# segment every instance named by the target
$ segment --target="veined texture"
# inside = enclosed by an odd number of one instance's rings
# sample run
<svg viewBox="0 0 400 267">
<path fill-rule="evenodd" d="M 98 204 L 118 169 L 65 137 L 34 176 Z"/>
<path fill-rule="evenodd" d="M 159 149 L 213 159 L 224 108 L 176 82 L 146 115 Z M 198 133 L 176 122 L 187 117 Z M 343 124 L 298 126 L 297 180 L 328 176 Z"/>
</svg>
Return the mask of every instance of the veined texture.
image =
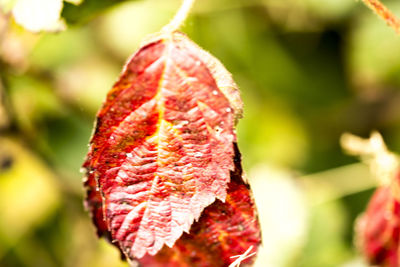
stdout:
<svg viewBox="0 0 400 267">
<path fill-rule="evenodd" d="M 199 218 L 203 210 L 217 199 L 225 201 L 231 173 L 234 169 L 234 143 L 236 139 L 234 128 L 235 122 L 241 115 L 242 105 L 238 90 L 231 77 L 220 62 L 179 33 L 175 33 L 157 37 L 143 46 L 139 50 L 127 63 L 120 78 L 109 93 L 105 102 L 97 115 L 96 129 L 90 143 L 90 149 L 84 165 L 86 169 L 88 192 L 87 203 L 95 218 L 104 215 L 104 220 L 95 220 L 101 234 L 107 228 L 112 240 L 118 243 L 123 252 L 130 258 L 142 258 L 145 254 L 154 255 L 165 245 L 172 247 L 184 232 L 189 233 L 191 225 Z M 92 187 L 96 183 L 99 193 Z"/>
</svg>

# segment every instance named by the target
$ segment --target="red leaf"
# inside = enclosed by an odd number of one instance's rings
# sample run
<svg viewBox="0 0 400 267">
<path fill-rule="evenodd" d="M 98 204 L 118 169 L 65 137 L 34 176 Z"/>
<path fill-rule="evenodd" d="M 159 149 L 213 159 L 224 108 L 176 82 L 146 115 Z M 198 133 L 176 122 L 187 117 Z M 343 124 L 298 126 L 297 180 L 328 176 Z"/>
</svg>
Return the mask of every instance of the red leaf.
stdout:
<svg viewBox="0 0 400 267">
<path fill-rule="evenodd" d="M 172 248 L 164 247 L 156 256 L 146 256 L 139 260 L 142 266 L 163 267 L 191 267 L 195 266 L 202 267 L 219 267 L 228 266 L 236 260 L 232 256 L 244 254 L 248 248 L 253 247 L 253 252 L 256 251 L 261 242 L 261 235 L 254 202 L 251 193 L 249 185 L 243 181 L 240 160 L 240 154 L 238 149 L 235 158 L 236 166 L 235 171 L 231 173 L 231 181 L 228 186 L 228 193 L 225 203 L 218 200 L 205 209 L 198 222 L 193 224 L 189 234 L 185 233 L 175 244 Z M 250 257 L 242 262 L 244 264 L 252 262 L 255 257 Z"/>
<path fill-rule="evenodd" d="M 181 236 L 172 248 L 165 247 L 154 256 L 147 255 L 138 260 L 142 266 L 163 267 L 173 267 L 177 266 L 186 267 L 220 267 L 227 266 L 235 260 L 232 256 L 243 254 L 248 248 L 252 247 L 255 252 L 261 242 L 261 236 L 260 229 L 257 218 L 256 210 L 249 186 L 242 178 L 242 171 L 240 161 L 240 154 L 235 145 L 236 150 L 235 155 L 235 171 L 231 173 L 231 181 L 228 185 L 227 197 L 225 203 L 218 200 L 204 210 L 199 221 L 193 224 L 189 234 L 185 233 Z M 91 209 L 92 215 L 101 214 L 101 202 L 96 201 L 100 195 L 93 185 L 93 183 L 87 183 L 88 187 L 87 203 Z M 96 225 L 101 226 L 105 222 L 102 216 L 94 216 L 94 221 Z M 249 264 L 256 258 L 253 256 L 245 260 L 242 264 Z M 105 237 L 109 236 L 107 229 L 99 233 Z M 97 192 L 97 197 L 93 194 L 89 192 Z M 100 206 L 92 205 L 100 202 Z"/>
<path fill-rule="evenodd" d="M 357 224 L 358 242 L 364 255 L 370 264 L 388 267 L 398 267 L 400 263 L 399 244 L 400 246 L 400 203 L 398 197 L 400 196 L 395 196 L 394 190 L 399 190 L 393 188 L 394 184 L 391 186 L 385 186 L 377 189 L 371 199 L 366 212 L 360 219 Z M 400 175 L 397 179 L 400 179 Z"/>
<path fill-rule="evenodd" d="M 158 37 L 142 47 L 127 64 L 119 80 L 108 94 L 106 101 L 97 116 L 96 129 L 91 141 L 90 151 L 84 166 L 87 170 L 87 185 L 90 191 L 88 201 L 95 218 L 100 217 L 101 212 L 95 205 L 99 206 L 99 196 L 90 196 L 93 190 L 93 181 L 97 181 L 102 197 L 102 208 L 105 214 L 105 222 L 95 219 L 100 232 L 104 233 L 105 225 L 110 232 L 112 239 L 117 241 L 124 252 L 129 258 L 141 258 L 147 253 L 154 256 L 165 244 L 171 248 L 184 231 L 188 233 L 194 220 L 198 220 L 203 210 L 217 199 L 225 202 L 227 186 L 230 180 L 230 171 L 234 170 L 233 158 L 234 154 L 233 144 L 236 140 L 234 129 L 235 120 L 241 115 L 241 102 L 238 91 L 230 75 L 218 61 L 178 32 L 167 36 Z"/>
</svg>

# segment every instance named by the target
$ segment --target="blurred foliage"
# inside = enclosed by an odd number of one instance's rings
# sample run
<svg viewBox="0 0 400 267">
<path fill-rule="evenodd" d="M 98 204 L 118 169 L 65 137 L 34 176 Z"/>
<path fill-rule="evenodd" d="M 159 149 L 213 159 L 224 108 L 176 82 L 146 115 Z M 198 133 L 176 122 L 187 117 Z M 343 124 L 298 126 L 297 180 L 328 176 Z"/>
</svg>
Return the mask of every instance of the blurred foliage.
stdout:
<svg viewBox="0 0 400 267">
<path fill-rule="evenodd" d="M 69 24 L 86 22 L 92 18 L 93 18 L 106 9 L 110 7 L 126 0 L 104 0 L 100 1 L 94 0 L 84 0 L 81 4 L 69 3 L 65 3 L 64 9 L 62 11 L 62 17 L 66 19 Z"/>
<path fill-rule="evenodd" d="M 400 152 L 400 38 L 366 7 L 352 0 L 203 0 L 197 2 L 183 29 L 193 40 L 221 60 L 232 73 L 240 87 L 245 105 L 245 116 L 238 125 L 238 137 L 245 168 L 253 186 L 263 229 L 264 246 L 257 266 L 316 266 L 365 266 L 353 245 L 353 222 L 365 207 L 375 182 L 364 165 L 343 154 L 339 145 L 339 137 L 345 130 L 366 137 L 373 129 L 382 132 L 392 150 Z M 94 266 L 127 266 L 119 260 L 118 252 L 104 241 L 98 241 L 89 217 L 82 205 L 83 194 L 79 169 L 86 152 L 95 114 L 126 60 L 138 47 L 144 37 L 159 30 L 173 16 L 181 0 L 104 0 L 64 1 L 60 19 L 66 23 L 66 30 L 56 33 L 30 33 L 15 22 L 12 15 L 13 5 L 20 0 L 7 0 L 0 3 L 0 76 L 0 266 Z M 394 0 L 386 0 L 387 5 L 396 13 L 400 15 L 400 4 Z"/>
</svg>

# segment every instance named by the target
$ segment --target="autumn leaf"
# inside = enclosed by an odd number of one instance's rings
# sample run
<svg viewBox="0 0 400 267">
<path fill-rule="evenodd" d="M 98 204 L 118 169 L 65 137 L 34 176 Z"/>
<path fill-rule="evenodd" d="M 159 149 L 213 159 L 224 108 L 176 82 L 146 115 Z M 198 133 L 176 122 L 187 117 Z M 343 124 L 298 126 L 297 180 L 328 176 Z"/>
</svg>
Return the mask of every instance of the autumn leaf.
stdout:
<svg viewBox="0 0 400 267">
<path fill-rule="evenodd" d="M 102 197 L 102 208 L 105 215 L 105 225 L 97 225 L 101 229 L 107 227 L 113 240 L 117 241 L 125 254 L 130 258 L 142 258 L 145 254 L 154 255 L 165 245 L 171 248 L 184 232 L 188 234 L 194 221 L 198 220 L 203 210 L 217 199 L 224 202 L 227 195 L 227 188 L 230 181 L 230 172 L 235 170 L 233 144 L 236 140 L 234 128 L 235 121 L 241 116 L 242 105 L 238 91 L 228 71 L 214 58 L 180 33 L 175 32 L 156 37 L 142 46 L 128 62 L 120 78 L 109 93 L 103 106 L 98 113 L 95 132 L 91 140 L 89 153 L 84 164 L 87 175 L 86 184 L 91 194 L 90 184 L 97 183 Z M 94 205 L 100 205 L 98 196 L 88 199 L 89 206 L 97 217 L 101 212 Z"/>
<path fill-rule="evenodd" d="M 400 244 L 400 203 L 398 197 L 395 196 L 393 190 L 390 186 L 384 186 L 379 188 L 378 188 L 371 199 L 366 212 L 358 221 L 356 227 L 358 239 L 357 241 L 360 248 L 368 262 L 373 265 L 377 265 L 385 267 L 397 267 L 400 263 L 399 253 L 398 249 Z"/>
<path fill-rule="evenodd" d="M 225 202 L 218 200 L 206 208 L 203 212 L 198 222 L 194 223 L 191 228 L 190 233 L 185 233 L 180 237 L 172 248 L 164 246 L 163 249 L 154 256 L 147 255 L 137 261 L 143 266 L 164 267 L 172 266 L 193 267 L 193 266 L 204 267 L 210 267 L 227 266 L 236 260 L 233 256 L 245 253 L 247 249 L 252 248 L 252 252 L 256 252 L 261 242 L 261 235 L 255 206 L 249 186 L 242 178 L 241 160 L 239 151 L 235 144 L 235 171 L 231 173 L 231 181 L 228 185 L 227 197 Z M 108 239 L 110 235 L 107 229 L 101 228 L 105 223 L 101 210 L 101 196 L 93 183 L 88 183 L 89 192 L 87 200 L 95 223 L 98 227 L 99 235 Z M 254 255 L 242 261 L 242 266 L 252 263 L 255 257 Z"/>
<path fill-rule="evenodd" d="M 400 241 L 400 176 L 398 156 L 388 149 L 381 135 L 377 132 L 373 132 L 368 139 L 361 138 L 347 133 L 342 135 L 341 142 L 343 148 L 350 154 L 361 156 L 361 159 L 370 166 L 371 171 L 381 184 L 374 193 L 369 203 L 366 211 L 357 221 L 355 229 L 356 231 L 356 243 L 366 259 L 372 265 L 378 265 L 384 267 L 398 267 L 400 263 L 399 247 Z"/>
<path fill-rule="evenodd" d="M 105 237 L 108 241 L 112 240 L 104 217 L 102 203 L 102 196 L 97 185 L 94 175 L 90 174 L 87 174 L 86 179 L 84 183 L 86 190 L 85 209 L 89 211 L 91 216 L 92 216 L 92 220 L 96 227 L 97 233 L 99 237 Z"/>
<path fill-rule="evenodd" d="M 254 201 L 252 197 L 249 185 L 242 178 L 241 160 L 239 151 L 236 148 L 235 159 L 236 170 L 231 173 L 231 181 L 228 186 L 227 197 L 225 202 L 218 200 L 205 209 L 198 222 L 194 223 L 189 234 L 185 233 L 175 244 L 172 248 L 164 247 L 158 254 L 153 257 L 148 255 L 139 260 L 142 266 L 165 267 L 175 267 L 176 266 L 189 267 L 197 266 L 202 267 L 228 266 L 236 260 L 234 256 L 244 254 L 249 248 L 253 248 L 252 253 L 256 251 L 261 242 L 261 236 Z M 254 256 L 242 260 L 242 267 L 250 263 L 254 260 Z"/>
</svg>

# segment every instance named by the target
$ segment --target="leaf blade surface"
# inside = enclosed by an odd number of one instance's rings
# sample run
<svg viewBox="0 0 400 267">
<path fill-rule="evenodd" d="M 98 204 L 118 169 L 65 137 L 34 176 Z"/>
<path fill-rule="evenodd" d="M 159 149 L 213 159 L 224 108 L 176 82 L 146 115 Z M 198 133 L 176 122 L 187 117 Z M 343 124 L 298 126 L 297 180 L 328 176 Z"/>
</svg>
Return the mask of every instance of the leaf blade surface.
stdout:
<svg viewBox="0 0 400 267">
<path fill-rule="evenodd" d="M 145 254 L 154 255 L 165 245 L 172 247 L 184 232 L 189 233 L 191 225 L 199 218 L 203 210 L 217 199 L 225 201 L 230 174 L 234 169 L 234 149 L 233 144 L 236 140 L 234 125 L 241 112 L 241 101 L 237 88 L 229 74 L 219 62 L 180 33 L 174 33 L 170 36 L 161 36 L 144 45 L 127 63 L 120 78 L 109 93 L 106 100 L 97 116 L 96 129 L 91 141 L 90 150 L 84 165 L 87 171 L 87 185 L 96 181 L 100 190 L 106 225 L 113 240 L 117 241 L 126 255 L 131 258 L 142 258 Z M 94 218 L 99 217 L 99 210 L 92 205 L 99 205 L 98 196 L 88 199 Z M 100 220 L 96 220 L 101 229 L 105 227 Z"/>
</svg>

